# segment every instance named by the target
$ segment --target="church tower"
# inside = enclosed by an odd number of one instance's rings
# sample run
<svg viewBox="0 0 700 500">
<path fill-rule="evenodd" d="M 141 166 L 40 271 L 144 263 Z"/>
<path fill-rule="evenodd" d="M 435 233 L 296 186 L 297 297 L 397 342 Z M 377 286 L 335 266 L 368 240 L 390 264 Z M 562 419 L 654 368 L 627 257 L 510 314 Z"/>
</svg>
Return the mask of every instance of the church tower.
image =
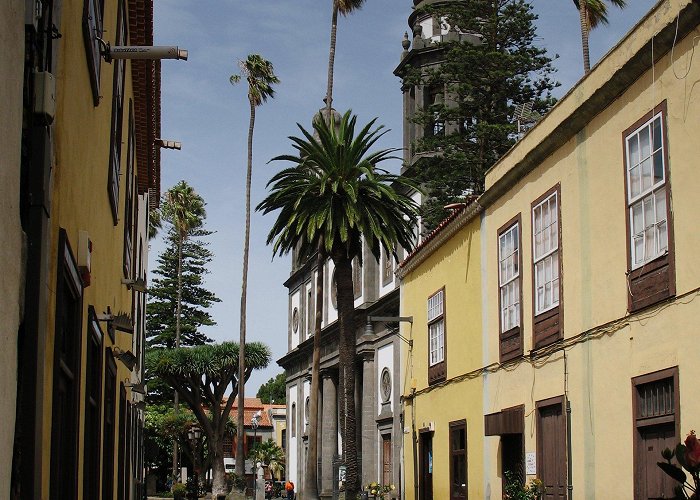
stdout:
<svg viewBox="0 0 700 500">
<path fill-rule="evenodd" d="M 402 79 L 403 105 L 403 134 L 404 164 L 401 173 L 407 173 L 422 157 L 436 153 L 423 152 L 417 153 L 415 147 L 416 141 L 431 135 L 441 135 L 448 134 L 460 124 L 446 122 L 436 113 L 433 121 L 424 125 L 415 123 L 414 118 L 416 114 L 435 105 L 449 104 L 450 96 L 443 85 L 430 85 L 416 80 L 412 70 L 419 70 L 423 76 L 438 68 L 444 57 L 445 47 L 443 42 L 460 41 L 477 44 L 482 43 L 479 35 L 461 32 L 457 27 L 449 26 L 445 19 L 435 16 L 424 10 L 428 5 L 435 7 L 452 3 L 459 0 L 413 0 L 413 9 L 408 19 L 411 36 L 406 31 L 402 42 L 403 50 L 400 63 L 394 71 L 395 75 Z"/>
</svg>

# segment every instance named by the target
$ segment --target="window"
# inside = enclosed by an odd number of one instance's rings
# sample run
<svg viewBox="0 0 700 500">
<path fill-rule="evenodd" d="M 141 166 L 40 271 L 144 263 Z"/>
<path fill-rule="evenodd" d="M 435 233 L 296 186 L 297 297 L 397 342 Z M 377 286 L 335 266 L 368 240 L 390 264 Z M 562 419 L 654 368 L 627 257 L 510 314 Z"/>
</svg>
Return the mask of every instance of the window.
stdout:
<svg viewBox="0 0 700 500">
<path fill-rule="evenodd" d="M 108 181 L 108 194 L 113 217 L 114 226 L 118 221 L 119 186 L 123 115 L 125 69 L 125 60 L 113 60 L 114 69 L 111 126 L 111 138 Z M 118 1 L 117 26 L 114 45 L 121 46 L 126 44 L 127 36 L 125 0 Z"/>
<path fill-rule="evenodd" d="M 425 98 L 426 111 L 427 111 L 433 115 L 433 120 L 428 125 L 425 130 L 425 136 L 445 136 L 445 121 L 440 116 L 440 110 L 444 103 L 444 87 L 441 85 L 434 85 L 428 89 Z"/>
<path fill-rule="evenodd" d="M 638 310 L 675 294 L 675 271 L 674 266 L 669 173 L 665 126 L 666 106 L 665 101 L 623 133 L 624 145 L 627 216 L 628 278 L 628 307 L 630 311 Z"/>
<path fill-rule="evenodd" d="M 134 176 L 135 141 L 133 103 L 130 98 L 129 103 L 128 137 L 127 150 L 127 168 L 125 181 L 126 189 L 124 231 L 123 269 L 125 278 L 133 278 L 135 269 L 133 264 L 134 248 L 134 227 L 135 213 L 136 209 L 134 195 L 134 189 L 136 180 Z"/>
<path fill-rule="evenodd" d="M 310 337 L 315 333 L 315 318 L 313 304 L 313 296 L 312 291 L 311 284 L 309 284 L 309 289 L 307 293 L 307 332 Z"/>
<path fill-rule="evenodd" d="M 296 437 L 296 404 L 292 402 L 291 409 L 291 415 L 290 422 L 291 432 L 291 436 L 292 438 Z"/>
<path fill-rule="evenodd" d="M 382 248 L 382 286 L 386 286 L 390 284 L 393 280 L 393 257 L 391 253 Z"/>
<path fill-rule="evenodd" d="M 557 194 L 553 193 L 533 209 L 533 256 L 535 271 L 535 313 L 539 314 L 557 306 L 559 302 L 559 277 L 558 212 L 557 208 L 558 204 Z"/>
<path fill-rule="evenodd" d="M 226 434 L 223 438 L 223 447 L 224 457 L 227 458 L 231 458 L 234 456 L 233 453 L 233 439 L 231 435 L 230 434 Z"/>
<path fill-rule="evenodd" d="M 676 483 L 660 469 L 656 465 L 664 448 L 674 449 L 680 438 L 679 426 L 680 418 L 678 367 L 676 367 L 632 378 L 633 391 L 634 445 L 634 461 L 635 477 L 640 478 L 635 484 L 634 499 L 659 498 L 674 498 L 673 489 Z"/>
<path fill-rule="evenodd" d="M 503 227 L 499 232 L 498 240 L 499 282 L 499 298 L 500 322 L 499 349 L 501 362 L 513 359 L 523 354 L 523 347 L 521 331 L 521 288 L 520 274 L 521 264 L 520 241 L 520 216 L 518 216 Z"/>
<path fill-rule="evenodd" d="M 90 305 L 88 314 L 89 318 L 89 328 L 86 363 L 85 419 L 84 447 L 83 498 L 99 498 L 100 444 L 100 429 L 101 403 L 102 363 L 103 335 L 93 307 Z"/>
<path fill-rule="evenodd" d="M 77 498 L 78 480 L 78 435 L 81 349 L 82 341 L 82 282 L 64 229 L 59 230 L 59 257 L 56 290 L 55 332 L 54 351 L 52 425 L 51 428 L 51 466 L 50 499 Z"/>
<path fill-rule="evenodd" d="M 352 275 L 354 295 L 355 299 L 359 298 L 362 294 L 362 266 L 359 257 L 355 257 L 352 262 Z"/>
<path fill-rule="evenodd" d="M 561 282 L 560 276 L 561 266 L 560 250 L 561 246 L 560 213 L 560 186 L 556 185 L 532 204 L 532 238 L 533 260 L 533 301 L 534 317 L 533 326 L 534 348 L 543 347 L 561 338 L 561 310 L 560 306 Z"/>
<path fill-rule="evenodd" d="M 449 423 L 450 433 L 449 431 L 450 463 L 450 499 L 463 499 L 467 498 L 467 444 L 466 419 Z"/>
<path fill-rule="evenodd" d="M 429 347 L 428 351 L 429 361 L 429 371 L 428 375 L 429 383 L 433 383 L 445 380 L 446 376 L 445 355 L 445 331 L 444 298 L 445 292 L 444 288 L 430 297 L 427 304 L 428 310 L 427 318 L 428 320 L 428 333 Z"/>
<path fill-rule="evenodd" d="M 83 8 L 83 18 L 82 22 L 85 47 L 86 51 L 88 68 L 93 98 L 93 103 L 96 107 L 99 103 L 100 95 L 99 89 L 100 85 L 101 63 L 100 44 L 97 39 L 102 37 L 103 33 L 103 0 L 85 0 Z"/>
</svg>

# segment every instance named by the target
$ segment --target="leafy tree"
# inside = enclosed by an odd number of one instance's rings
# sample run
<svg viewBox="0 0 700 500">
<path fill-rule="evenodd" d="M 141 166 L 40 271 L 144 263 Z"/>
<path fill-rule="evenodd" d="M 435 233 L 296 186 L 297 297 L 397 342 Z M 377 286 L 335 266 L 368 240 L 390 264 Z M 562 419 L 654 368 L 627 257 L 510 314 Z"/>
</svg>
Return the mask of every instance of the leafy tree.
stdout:
<svg viewBox="0 0 700 500">
<path fill-rule="evenodd" d="M 256 395 L 264 404 L 286 404 L 286 378 L 285 373 L 281 373 L 275 377 L 271 378 L 265 383 L 261 385 Z"/>
<path fill-rule="evenodd" d="M 146 409 L 144 427 L 145 451 L 145 461 L 147 466 L 156 474 L 161 485 L 165 485 L 170 466 L 172 444 L 174 440 L 178 442 L 181 449 L 187 449 L 187 430 L 196 423 L 191 412 L 180 412 L 176 414 L 171 405 L 157 404 L 149 404 Z"/>
<path fill-rule="evenodd" d="M 418 187 L 408 178 L 392 175 L 376 166 L 391 157 L 393 150 L 368 151 L 383 134 L 381 126 L 373 130 L 375 119 L 356 133 L 356 117 L 347 111 L 336 128 L 322 119 L 313 120 L 316 137 L 299 125 L 303 137 L 290 138 L 299 155 L 284 155 L 272 159 L 290 162 L 294 165 L 279 172 L 268 183 L 270 194 L 256 208 L 266 213 L 280 210 L 266 241 L 273 244 L 273 254 L 285 254 L 296 248 L 303 259 L 319 247 L 321 240 L 323 251 L 334 261 L 339 315 L 339 367 L 341 387 L 341 427 L 344 459 L 346 464 L 346 498 L 354 498 L 359 494 L 358 457 L 355 412 L 355 376 L 354 371 L 356 332 L 352 270 L 352 259 L 362 257 L 363 238 L 375 257 L 379 259 L 381 247 L 395 255 L 398 246 L 411 250 L 413 243 L 413 229 L 417 218 L 416 205 L 405 192 Z M 316 436 L 318 431 L 310 425 L 309 436 Z M 310 407 L 311 422 L 316 411 Z M 315 345 L 321 336 L 317 333 L 314 337 Z"/>
<path fill-rule="evenodd" d="M 274 96 L 273 85 L 278 84 L 279 80 L 274 73 L 272 62 L 266 60 L 257 54 L 250 54 L 245 61 L 239 61 L 239 67 L 248 84 L 248 96 L 250 111 L 247 150 L 248 155 L 247 160 L 245 205 L 245 226 L 243 260 L 240 324 L 240 334 L 239 343 L 241 347 L 239 355 L 239 378 L 241 378 L 245 368 L 246 332 L 246 311 L 250 234 L 250 203 L 252 170 L 253 138 L 256 108 Z M 243 454 L 244 428 L 244 384 L 240 384 L 238 390 L 237 425 L 238 429 L 237 438 L 236 473 L 240 476 L 244 475 L 245 463 Z M 230 76 L 230 80 L 233 85 L 241 80 L 241 75 Z"/>
<path fill-rule="evenodd" d="M 168 350 L 162 349 L 148 351 L 146 366 L 148 371 L 158 376 L 174 388 L 195 417 L 207 441 L 213 476 L 213 496 L 226 493 L 224 462 L 223 440 L 229 426 L 229 417 L 240 380 L 238 376 L 239 345 L 231 342 L 225 342 L 221 344 L 212 344 Z M 242 381 L 243 385 L 247 381 L 253 370 L 265 368 L 269 363 L 271 356 L 269 348 L 262 343 L 254 342 L 248 344 L 245 349 L 246 367 Z M 225 403 L 226 391 L 230 385 L 231 390 Z"/>
<path fill-rule="evenodd" d="M 573 0 L 575 5 L 579 12 L 580 20 L 582 44 L 584 71 L 587 74 L 590 70 L 589 39 L 589 32 L 600 24 L 608 24 L 606 0 Z M 607 0 L 612 4 L 622 9 L 626 6 L 626 0 Z"/>
<path fill-rule="evenodd" d="M 207 267 L 214 256 L 202 239 L 212 233 L 200 227 L 197 231 L 192 231 L 189 238 L 182 245 L 181 283 L 181 299 L 180 345 L 185 346 L 199 345 L 212 341 L 200 330 L 204 326 L 212 326 L 216 324 L 208 311 L 212 304 L 221 301 L 215 294 L 204 287 L 204 280 L 209 271 Z M 152 348 L 176 348 L 176 327 L 179 249 L 176 232 L 171 227 L 166 236 L 166 247 L 158 257 L 156 270 L 152 271 L 156 277 L 151 282 L 149 288 L 149 301 L 146 315 L 148 346 Z"/>
<path fill-rule="evenodd" d="M 516 141 L 516 127 L 513 123 L 514 105 L 534 101 L 533 111 L 544 114 L 554 102 L 550 92 L 557 84 L 550 78 L 553 68 L 545 50 L 535 46 L 535 15 L 530 4 L 523 0 L 472 0 L 468 2 L 431 3 L 424 11 L 443 21 L 451 30 L 443 43 L 424 42 L 441 53 L 441 63 L 424 70 L 407 64 L 400 72 L 406 86 L 418 85 L 435 94 L 433 102 L 420 107 L 412 120 L 425 129 L 425 136 L 413 145 L 416 155 L 421 158 L 407 171 L 426 187 L 430 197 L 420 210 L 425 228 L 431 231 L 447 214 L 443 207 L 448 204 L 466 200 L 469 195 L 483 192 L 485 173 Z"/>
<path fill-rule="evenodd" d="M 249 452 L 248 458 L 252 460 L 254 463 L 259 461 L 264 467 L 269 468 L 272 474 L 273 478 L 277 477 L 281 478 L 281 473 L 285 467 L 285 455 L 283 450 L 271 439 L 266 440 L 268 441 L 256 443 Z"/>
</svg>

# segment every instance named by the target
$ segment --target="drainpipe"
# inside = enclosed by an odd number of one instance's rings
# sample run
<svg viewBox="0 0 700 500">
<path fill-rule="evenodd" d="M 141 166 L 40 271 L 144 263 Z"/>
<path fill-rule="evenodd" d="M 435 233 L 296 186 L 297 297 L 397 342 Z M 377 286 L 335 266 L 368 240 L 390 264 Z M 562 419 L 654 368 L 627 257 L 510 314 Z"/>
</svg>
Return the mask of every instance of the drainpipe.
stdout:
<svg viewBox="0 0 700 500">
<path fill-rule="evenodd" d="M 570 402 L 567 395 L 566 400 L 567 430 L 567 461 L 568 469 L 567 474 L 568 486 L 567 484 L 568 494 L 567 499 L 572 500 L 573 485 L 572 482 L 572 441 L 571 418 L 571 409 Z"/>
<path fill-rule="evenodd" d="M 566 351 L 564 351 L 564 391 L 566 412 L 567 424 L 567 488 L 568 492 L 567 499 L 572 500 L 573 496 L 572 471 L 573 468 L 572 463 L 572 440 L 571 417 L 571 407 L 568 395 L 568 367 Z"/>
<path fill-rule="evenodd" d="M 418 474 L 417 447 L 417 440 L 415 418 L 415 388 L 412 388 L 411 393 L 412 397 L 411 406 L 412 430 L 413 463 L 414 491 L 414 499 L 418 500 L 419 496 L 418 479 L 419 481 Z"/>
</svg>

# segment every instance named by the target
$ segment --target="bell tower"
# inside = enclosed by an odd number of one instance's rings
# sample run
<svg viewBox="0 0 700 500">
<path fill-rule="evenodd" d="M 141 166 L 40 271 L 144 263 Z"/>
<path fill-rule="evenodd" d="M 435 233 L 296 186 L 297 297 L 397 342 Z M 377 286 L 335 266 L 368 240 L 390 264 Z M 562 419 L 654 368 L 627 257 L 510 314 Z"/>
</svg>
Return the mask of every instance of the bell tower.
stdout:
<svg viewBox="0 0 700 500">
<path fill-rule="evenodd" d="M 426 125 L 413 122 L 415 115 L 420 112 L 430 110 L 431 106 L 448 105 L 451 97 L 443 85 L 425 85 L 422 78 L 416 78 L 416 69 L 424 76 L 439 67 L 444 58 L 445 42 L 462 42 L 478 44 L 482 42 L 479 35 L 461 32 L 457 27 L 451 26 L 444 19 L 433 15 L 425 10 L 426 6 L 436 7 L 452 3 L 459 0 L 413 0 L 413 9 L 408 18 L 409 31 L 405 32 L 402 44 L 403 50 L 400 63 L 394 71 L 395 75 L 402 79 L 403 105 L 403 134 L 404 164 L 401 173 L 406 173 L 424 156 L 437 154 L 433 152 L 416 152 L 415 143 L 419 140 L 431 135 L 443 135 L 451 132 L 459 124 L 446 122 L 436 113 L 434 120 Z"/>
</svg>

